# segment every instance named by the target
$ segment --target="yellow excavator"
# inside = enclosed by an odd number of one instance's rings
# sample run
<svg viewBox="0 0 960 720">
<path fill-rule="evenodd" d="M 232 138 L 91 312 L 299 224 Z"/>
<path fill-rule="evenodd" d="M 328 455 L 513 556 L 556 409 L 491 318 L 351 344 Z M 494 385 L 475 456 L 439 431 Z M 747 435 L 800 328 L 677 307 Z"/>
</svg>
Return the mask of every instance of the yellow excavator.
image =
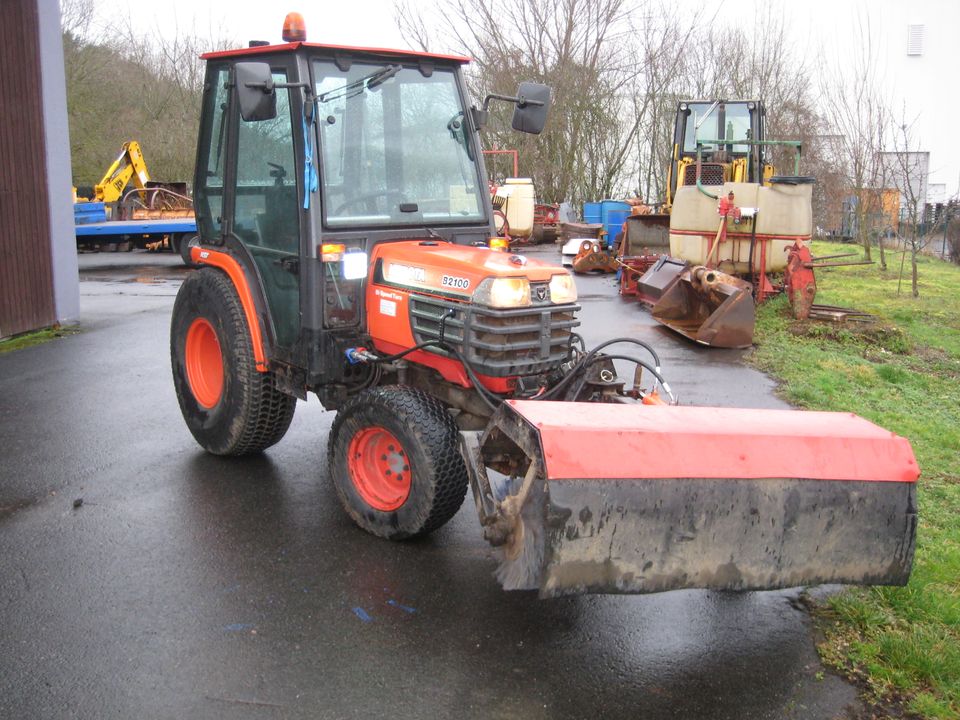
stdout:
<svg viewBox="0 0 960 720">
<path fill-rule="evenodd" d="M 109 203 L 119 201 L 127 185 L 132 181 L 137 189 L 145 190 L 150 178 L 139 142 L 130 140 L 124 144 L 120 153 L 104 174 L 100 181 L 94 186 L 93 201 Z M 141 193 L 141 198 L 145 200 L 145 193 Z"/>
<path fill-rule="evenodd" d="M 164 183 L 151 181 L 140 144 L 132 140 L 124 143 L 120 152 L 93 189 L 92 198 L 78 197 L 74 186 L 74 213 L 77 242 L 80 246 L 135 247 L 161 247 L 164 242 L 171 252 L 179 252 L 187 265 L 191 264 L 189 257 L 190 239 L 195 235 L 196 227 L 192 202 L 185 182 Z"/>
</svg>

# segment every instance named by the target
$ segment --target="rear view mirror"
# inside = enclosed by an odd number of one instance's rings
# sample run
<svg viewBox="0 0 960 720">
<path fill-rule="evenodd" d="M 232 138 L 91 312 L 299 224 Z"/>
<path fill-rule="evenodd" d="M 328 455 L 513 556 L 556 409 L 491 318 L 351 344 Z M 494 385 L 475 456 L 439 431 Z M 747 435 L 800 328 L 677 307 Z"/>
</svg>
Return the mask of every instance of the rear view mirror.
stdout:
<svg viewBox="0 0 960 720">
<path fill-rule="evenodd" d="M 524 82 L 519 85 L 517 92 L 517 101 L 512 121 L 512 126 L 515 130 L 531 134 L 540 134 L 545 126 L 548 112 L 551 102 L 551 91 L 549 86 L 530 82 Z"/>
<path fill-rule="evenodd" d="M 269 64 L 261 62 L 242 62 L 235 65 L 235 81 L 241 117 L 245 122 L 254 122 L 276 118 L 277 113 L 276 106 L 276 95 L 271 70 Z"/>
</svg>

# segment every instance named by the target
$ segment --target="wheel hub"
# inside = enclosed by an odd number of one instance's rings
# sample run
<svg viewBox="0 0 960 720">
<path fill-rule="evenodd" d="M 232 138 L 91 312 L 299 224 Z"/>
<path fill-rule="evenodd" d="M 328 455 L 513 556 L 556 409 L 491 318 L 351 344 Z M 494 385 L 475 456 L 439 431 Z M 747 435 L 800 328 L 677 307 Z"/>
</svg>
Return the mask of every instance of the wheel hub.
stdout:
<svg viewBox="0 0 960 720">
<path fill-rule="evenodd" d="M 396 510 L 406 502 L 411 488 L 411 472 L 408 457 L 403 447 L 393 434 L 378 425 L 361 429 L 351 439 L 348 450 L 348 468 L 353 485 L 363 500 L 374 509 L 385 512 Z"/>
<path fill-rule="evenodd" d="M 199 404 L 206 408 L 213 408 L 219 401 L 222 395 L 224 382 L 223 357 L 220 345 L 214 328 L 206 318 L 196 318 L 188 329 L 185 345 L 185 361 L 187 378 L 191 391 Z"/>
</svg>

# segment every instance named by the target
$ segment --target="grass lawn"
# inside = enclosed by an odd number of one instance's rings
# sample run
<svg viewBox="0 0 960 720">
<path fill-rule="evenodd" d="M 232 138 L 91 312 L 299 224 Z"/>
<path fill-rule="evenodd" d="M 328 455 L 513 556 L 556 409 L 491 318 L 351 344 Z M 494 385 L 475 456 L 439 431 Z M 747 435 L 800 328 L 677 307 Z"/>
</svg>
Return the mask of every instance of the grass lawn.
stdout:
<svg viewBox="0 0 960 720">
<path fill-rule="evenodd" d="M 911 581 L 905 588 L 850 589 L 816 610 L 827 638 L 820 648 L 823 660 L 867 686 L 877 699 L 924 717 L 960 719 L 960 267 L 925 257 L 919 260 L 919 299 L 910 295 L 909 257 L 905 264 L 901 295 L 897 294 L 901 254 L 888 254 L 888 271 L 881 271 L 879 265 L 817 270 L 817 303 L 855 308 L 874 314 L 879 321 L 866 327 L 840 326 L 824 322 L 798 323 L 792 320 L 785 296 L 760 307 L 752 363 L 781 381 L 781 395 L 795 405 L 812 409 L 855 412 L 911 440 L 921 468 L 917 549 Z M 814 256 L 859 250 L 855 246 L 814 242 Z"/>
</svg>

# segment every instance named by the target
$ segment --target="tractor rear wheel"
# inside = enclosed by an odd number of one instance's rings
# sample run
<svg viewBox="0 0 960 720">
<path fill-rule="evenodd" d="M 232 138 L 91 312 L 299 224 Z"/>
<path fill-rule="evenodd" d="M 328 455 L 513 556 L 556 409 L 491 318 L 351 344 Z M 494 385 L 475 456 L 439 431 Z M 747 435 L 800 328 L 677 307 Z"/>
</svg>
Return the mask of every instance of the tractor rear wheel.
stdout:
<svg viewBox="0 0 960 720">
<path fill-rule="evenodd" d="M 237 292 L 226 275 L 212 268 L 204 268 L 188 275 L 176 296 L 171 325 L 171 359 L 174 383 L 182 414 L 191 433 L 204 449 L 216 455 L 239 455 L 262 451 L 279 441 L 287 431 L 295 411 L 296 399 L 277 390 L 273 373 L 256 371 L 250 332 Z"/>
<path fill-rule="evenodd" d="M 454 516 L 462 504 L 468 484 L 466 470 L 459 448 L 457 427 L 443 404 L 425 392 L 402 386 L 386 386 L 361 392 L 339 408 L 331 430 L 328 451 L 328 464 L 338 496 L 348 514 L 359 527 L 377 536 L 398 540 L 427 534 L 443 525 Z"/>
<path fill-rule="evenodd" d="M 184 265 L 191 268 L 196 266 L 192 259 L 191 252 L 192 247 L 197 244 L 200 236 L 188 234 L 180 234 L 178 240 L 176 250 L 180 255 Z"/>
</svg>

